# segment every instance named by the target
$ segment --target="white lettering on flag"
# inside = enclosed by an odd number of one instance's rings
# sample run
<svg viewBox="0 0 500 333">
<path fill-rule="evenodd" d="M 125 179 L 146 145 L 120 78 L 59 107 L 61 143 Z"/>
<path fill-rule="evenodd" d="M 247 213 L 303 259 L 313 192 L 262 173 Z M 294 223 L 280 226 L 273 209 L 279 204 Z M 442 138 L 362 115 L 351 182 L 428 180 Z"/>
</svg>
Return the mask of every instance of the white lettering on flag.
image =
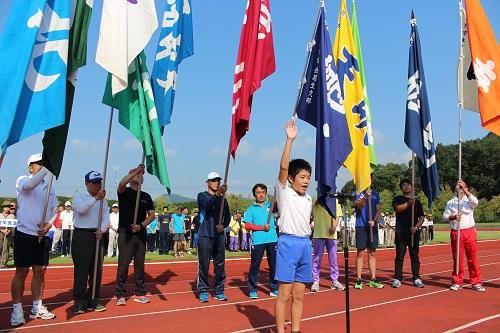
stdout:
<svg viewBox="0 0 500 333">
<path fill-rule="evenodd" d="M 496 75 L 494 71 L 495 66 L 495 62 L 491 60 L 487 60 L 484 64 L 479 58 L 476 58 L 474 65 L 474 72 L 476 76 L 479 88 L 482 88 L 485 93 L 488 93 L 492 81 L 496 80 Z"/>
<path fill-rule="evenodd" d="M 261 4 L 259 22 L 259 29 L 258 38 L 259 40 L 264 39 L 268 36 L 266 35 L 269 34 L 271 30 L 271 15 L 269 10 L 262 2 Z M 263 30 L 264 27 L 264 32 Z"/>
<path fill-rule="evenodd" d="M 419 113 L 420 109 L 420 101 L 418 97 L 420 93 L 420 87 L 417 81 L 419 78 L 419 74 L 417 70 L 408 80 L 408 86 L 407 107 L 408 109 L 416 112 Z"/>
<path fill-rule="evenodd" d="M 337 73 L 335 73 L 332 67 L 333 59 L 332 55 L 328 55 L 325 59 L 326 78 L 327 88 L 327 97 L 328 103 L 332 109 L 342 114 L 346 114 L 342 104 L 342 100 L 339 81 Z"/>
</svg>

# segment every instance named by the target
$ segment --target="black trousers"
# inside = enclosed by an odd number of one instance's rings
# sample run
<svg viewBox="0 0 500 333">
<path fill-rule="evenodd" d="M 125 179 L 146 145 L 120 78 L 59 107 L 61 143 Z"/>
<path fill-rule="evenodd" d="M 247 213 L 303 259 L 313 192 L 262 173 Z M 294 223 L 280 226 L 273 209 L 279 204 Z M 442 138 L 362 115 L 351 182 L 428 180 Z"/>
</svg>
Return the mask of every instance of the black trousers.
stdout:
<svg viewBox="0 0 500 333">
<path fill-rule="evenodd" d="M 74 273 L 73 296 L 75 308 L 85 310 L 96 306 L 100 300 L 100 290 L 102 274 L 102 264 L 103 252 L 102 241 L 98 256 L 98 266 L 96 280 L 95 297 L 92 299 L 93 277 L 95 268 L 95 259 L 96 237 L 95 230 L 89 229 L 79 229 L 75 228 L 73 232 L 71 250 L 74 267 Z"/>
<path fill-rule="evenodd" d="M 159 232 L 158 245 L 159 254 L 168 253 L 170 245 L 168 241 L 169 240 L 168 235 L 169 237 L 169 233 L 167 232 Z M 168 247 L 167 245 L 168 243 Z"/>
<path fill-rule="evenodd" d="M 147 242 L 148 250 L 149 252 L 153 252 L 156 250 L 157 246 L 157 235 L 156 233 L 154 234 L 147 234 Z"/>
<path fill-rule="evenodd" d="M 403 269 L 404 257 L 405 257 L 407 248 L 408 248 L 410 255 L 413 280 L 421 278 L 420 277 L 419 245 L 420 239 L 418 231 L 414 236 L 414 243 L 412 248 L 411 243 L 411 234 L 403 233 L 396 233 L 395 240 L 396 255 L 395 262 L 395 279 L 402 281 L 403 275 Z"/>
<path fill-rule="evenodd" d="M 273 291 L 278 289 L 277 281 L 275 280 L 276 260 L 276 249 L 277 243 L 272 241 L 272 243 L 260 244 L 251 246 L 251 260 L 249 273 L 248 280 L 248 288 L 250 292 L 257 291 L 258 277 L 260 265 L 262 261 L 264 253 L 266 252 L 269 267 L 270 289 Z"/>
<path fill-rule="evenodd" d="M 134 260 L 134 271 L 135 291 L 135 295 L 140 296 L 146 295 L 144 270 L 144 266 L 146 249 L 146 241 L 138 235 L 131 235 L 126 233 L 125 230 L 119 229 L 118 242 L 118 246 L 119 252 L 115 294 L 118 298 L 125 297 L 127 293 L 126 290 L 125 285 L 128 275 L 129 264 Z"/>
<path fill-rule="evenodd" d="M 208 276 L 210 261 L 212 258 L 214 266 L 215 280 L 214 290 L 215 294 L 220 294 L 224 292 L 224 287 L 226 278 L 225 267 L 225 238 L 224 232 L 213 237 L 200 236 L 198 240 L 198 279 L 197 286 L 199 292 L 208 292 L 209 289 Z"/>
<path fill-rule="evenodd" d="M 434 239 L 433 226 L 429 226 L 428 229 L 429 227 L 428 231 L 429 235 L 429 240 L 433 240 Z"/>
<path fill-rule="evenodd" d="M 69 255 L 71 252 L 71 237 L 72 231 L 68 229 L 64 229 L 66 230 L 63 230 L 62 239 L 62 254 L 65 255 Z"/>
</svg>

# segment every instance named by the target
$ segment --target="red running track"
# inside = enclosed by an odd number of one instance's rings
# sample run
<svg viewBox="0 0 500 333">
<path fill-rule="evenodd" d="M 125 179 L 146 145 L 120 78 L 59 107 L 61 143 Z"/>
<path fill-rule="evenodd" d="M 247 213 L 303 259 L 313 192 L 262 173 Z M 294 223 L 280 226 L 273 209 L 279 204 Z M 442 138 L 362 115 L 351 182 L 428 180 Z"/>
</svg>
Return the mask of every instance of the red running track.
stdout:
<svg viewBox="0 0 500 333">
<path fill-rule="evenodd" d="M 247 299 L 246 276 L 249 265 L 248 257 L 226 260 L 227 283 L 226 288 L 227 302 L 220 302 L 211 298 L 209 303 L 200 304 L 195 293 L 196 262 L 155 262 L 146 264 L 147 288 L 151 294 L 151 303 L 144 305 L 129 301 L 125 307 L 116 307 L 113 298 L 116 265 L 107 265 L 104 269 L 101 296 L 107 308 L 106 312 L 73 316 L 71 289 L 73 276 L 71 267 L 57 266 L 49 267 L 46 277 L 44 304 L 58 316 L 50 321 L 32 320 L 14 331 L 39 332 L 119 332 L 139 330 L 150 333 L 157 332 L 190 331 L 203 332 L 274 332 L 273 301 L 268 295 L 267 265 L 263 264 L 260 280 L 259 300 Z M 384 289 L 372 289 L 365 286 L 363 290 L 350 289 L 351 301 L 351 332 L 494 332 L 500 324 L 500 240 L 479 242 L 479 256 L 487 293 L 479 293 L 471 290 L 470 286 L 458 292 L 448 291 L 452 266 L 450 245 L 421 246 L 421 274 L 426 287 L 420 290 L 411 285 L 410 277 L 409 256 L 405 262 L 405 281 L 400 289 L 390 288 L 394 264 L 394 249 L 378 250 L 377 275 L 386 285 Z M 306 293 L 301 332 L 345 332 L 345 293 L 329 290 L 326 255 L 323 260 L 321 288 L 320 293 Z M 10 286 L 13 270 L 0 272 L 0 332 L 11 331 L 9 320 L 11 311 Z M 29 284 L 27 280 L 27 292 L 24 300 L 26 317 L 30 309 Z M 344 260 L 343 254 L 339 253 L 339 263 L 342 280 Z M 350 275 L 354 272 L 354 254 L 350 253 Z M 127 289 L 132 293 L 133 287 L 131 278 Z"/>
</svg>

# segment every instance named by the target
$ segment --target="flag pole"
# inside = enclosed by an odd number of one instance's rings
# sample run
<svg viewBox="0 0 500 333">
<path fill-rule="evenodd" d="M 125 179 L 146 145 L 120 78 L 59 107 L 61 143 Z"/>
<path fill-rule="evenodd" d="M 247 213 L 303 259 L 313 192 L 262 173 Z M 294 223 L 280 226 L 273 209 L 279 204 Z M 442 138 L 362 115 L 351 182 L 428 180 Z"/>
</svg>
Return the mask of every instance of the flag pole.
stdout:
<svg viewBox="0 0 500 333">
<path fill-rule="evenodd" d="M 100 263 L 102 263 L 102 258 L 103 256 L 101 244 L 101 238 L 97 238 L 96 243 L 94 261 L 94 267 L 92 289 L 92 299 L 95 299 L 96 289 L 97 273 L 100 268 Z M 114 108 L 112 106 L 110 109 L 110 114 L 105 152 L 102 183 L 101 189 L 105 189 L 106 180 L 107 176 L 107 168 L 109 152 L 111 134 L 113 119 Z M 101 232 L 102 220 L 102 216 L 104 205 L 104 198 L 99 201 L 99 209 L 97 229 L 97 233 Z"/>
<path fill-rule="evenodd" d="M 49 199 L 54 177 L 54 175 L 50 172 L 49 171 L 50 174 L 48 184 L 47 191 L 45 195 L 43 211 L 39 229 L 40 232 L 43 231 L 45 223 L 45 219 L 48 207 Z M 44 237 L 45 236 L 39 236 L 38 238 L 38 242 L 41 243 L 41 242 Z"/>
<path fill-rule="evenodd" d="M 135 226 L 137 224 L 138 212 L 140 199 L 140 195 L 142 186 L 142 182 L 139 182 L 138 185 L 136 198 L 134 212 L 133 226 Z M 145 157 L 145 153 L 143 152 L 141 164 L 144 165 L 146 156 Z"/>
<path fill-rule="evenodd" d="M 348 237 L 348 229 L 347 225 L 348 211 L 347 205 L 345 197 L 340 197 L 341 204 L 343 204 L 344 210 L 344 228 L 343 251 L 344 259 L 345 291 L 346 315 L 346 333 L 350 333 L 350 312 L 349 277 L 349 260 Z"/>
<path fill-rule="evenodd" d="M 368 197 L 367 195 L 368 204 L 369 216 L 369 221 L 372 221 L 373 217 L 373 213 L 372 202 L 371 197 L 372 199 L 371 193 Z M 373 227 L 370 223 L 370 242 L 372 245 L 373 247 Z M 375 221 L 374 222 L 375 224 Z"/>
<path fill-rule="evenodd" d="M 227 187 L 227 184 L 229 169 L 231 154 L 231 141 L 232 131 L 230 137 L 229 141 L 225 169 L 224 176 L 224 180 L 222 186 L 226 185 Z M 219 212 L 219 218 L 217 226 L 221 226 L 223 223 L 224 204 L 225 202 L 225 191 L 222 196 L 221 201 Z"/>
<path fill-rule="evenodd" d="M 415 155 L 412 151 L 412 161 L 411 159 L 412 165 L 412 199 L 415 199 Z M 415 208 L 414 210 L 415 203 L 414 203 L 411 208 L 411 227 L 413 228 L 415 225 L 414 221 L 415 219 Z M 412 249 L 414 245 L 414 234 L 415 233 L 411 232 L 411 245 Z"/>
</svg>

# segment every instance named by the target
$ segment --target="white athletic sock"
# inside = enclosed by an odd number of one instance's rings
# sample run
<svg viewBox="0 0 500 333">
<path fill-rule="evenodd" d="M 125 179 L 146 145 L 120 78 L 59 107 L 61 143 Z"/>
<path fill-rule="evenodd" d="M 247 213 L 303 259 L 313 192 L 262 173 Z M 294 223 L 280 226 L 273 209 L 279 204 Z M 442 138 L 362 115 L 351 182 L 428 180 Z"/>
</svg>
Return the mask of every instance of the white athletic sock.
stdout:
<svg viewBox="0 0 500 333">
<path fill-rule="evenodd" d="M 22 303 L 15 303 L 14 302 L 13 307 L 14 312 L 22 312 Z"/>
<path fill-rule="evenodd" d="M 36 300 L 38 301 L 33 301 L 33 310 L 34 312 L 38 311 L 38 310 L 42 305 L 42 300 Z"/>
</svg>

